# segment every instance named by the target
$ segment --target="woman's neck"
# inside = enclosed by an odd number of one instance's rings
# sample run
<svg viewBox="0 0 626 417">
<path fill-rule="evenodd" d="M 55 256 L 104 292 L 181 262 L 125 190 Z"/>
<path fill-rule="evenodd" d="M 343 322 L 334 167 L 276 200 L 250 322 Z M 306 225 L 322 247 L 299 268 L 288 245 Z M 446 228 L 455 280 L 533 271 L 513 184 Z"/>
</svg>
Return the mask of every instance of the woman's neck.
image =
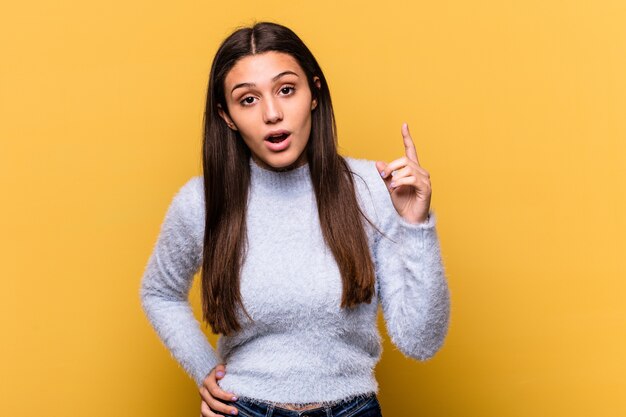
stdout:
<svg viewBox="0 0 626 417">
<path fill-rule="evenodd" d="M 291 194 L 295 192 L 307 192 L 312 188 L 308 161 L 300 162 L 297 167 L 295 163 L 287 167 L 279 169 L 271 167 L 266 168 L 266 164 L 261 165 L 256 158 L 251 157 L 249 161 L 251 169 L 251 179 L 254 184 L 262 188 L 270 189 L 274 192 Z"/>
</svg>

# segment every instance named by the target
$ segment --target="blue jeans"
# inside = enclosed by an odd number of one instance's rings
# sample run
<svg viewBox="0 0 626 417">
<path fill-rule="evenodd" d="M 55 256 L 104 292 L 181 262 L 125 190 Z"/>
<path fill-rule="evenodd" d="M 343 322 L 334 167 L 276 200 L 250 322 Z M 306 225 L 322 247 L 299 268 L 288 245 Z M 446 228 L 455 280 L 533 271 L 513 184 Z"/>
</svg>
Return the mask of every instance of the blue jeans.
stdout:
<svg viewBox="0 0 626 417">
<path fill-rule="evenodd" d="M 382 417 L 381 408 L 375 393 L 371 393 L 366 396 L 358 396 L 335 405 L 323 406 L 314 409 L 298 411 L 277 407 L 270 403 L 255 401 L 254 402 L 241 398 L 234 402 L 225 402 L 239 410 L 238 416 L 245 417 Z"/>
</svg>

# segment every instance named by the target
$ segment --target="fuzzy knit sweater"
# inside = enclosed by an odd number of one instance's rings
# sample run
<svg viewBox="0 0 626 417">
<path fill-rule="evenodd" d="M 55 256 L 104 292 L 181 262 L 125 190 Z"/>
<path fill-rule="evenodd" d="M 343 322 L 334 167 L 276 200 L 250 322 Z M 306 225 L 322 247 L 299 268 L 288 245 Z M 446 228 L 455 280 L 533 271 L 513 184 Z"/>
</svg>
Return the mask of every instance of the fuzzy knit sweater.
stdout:
<svg viewBox="0 0 626 417">
<path fill-rule="evenodd" d="M 448 331 L 450 300 L 435 224 L 436 217 L 432 209 L 426 222 L 415 224 L 405 221 L 393 207 L 389 193 L 372 160 L 346 158 L 354 177 L 358 202 L 366 214 L 388 237 L 383 237 L 365 221 L 365 227 L 376 276 L 375 294 L 371 304 L 364 303 L 349 311 L 340 307 L 342 283 L 338 267 L 322 236 L 308 164 L 283 172 L 269 171 L 250 159 L 251 179 L 247 213 L 248 245 L 240 276 L 240 286 L 243 302 L 254 321 L 237 312 L 243 329 L 231 337 L 220 335 L 215 351 L 202 332 L 188 301 L 188 294 L 194 276 L 201 267 L 204 228 L 203 176 L 193 177 L 178 190 L 169 207 L 141 281 L 140 300 L 148 319 L 167 348 L 198 386 L 217 363 L 226 363 L 226 375 L 217 383 L 239 397 L 278 403 L 334 403 L 346 398 L 379 391 L 373 370 L 382 353 L 381 338 L 377 325 L 377 311 L 380 304 L 391 341 L 406 356 L 419 360 L 429 360 L 440 348 Z"/>
</svg>

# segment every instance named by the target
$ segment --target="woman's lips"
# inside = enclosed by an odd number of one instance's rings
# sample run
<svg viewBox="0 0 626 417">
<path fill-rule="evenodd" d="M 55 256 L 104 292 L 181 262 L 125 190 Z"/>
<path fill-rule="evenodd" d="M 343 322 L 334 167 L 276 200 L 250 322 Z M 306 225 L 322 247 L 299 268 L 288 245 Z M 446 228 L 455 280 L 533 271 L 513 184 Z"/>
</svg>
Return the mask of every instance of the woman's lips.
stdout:
<svg viewBox="0 0 626 417">
<path fill-rule="evenodd" d="M 276 140 L 276 138 L 272 138 L 268 136 L 264 142 L 269 150 L 276 152 L 281 151 L 287 148 L 291 141 L 291 133 L 287 133 L 282 135 L 282 139 L 277 142 L 273 142 L 269 139 Z"/>
<path fill-rule="evenodd" d="M 277 129 L 268 132 L 265 137 L 265 140 L 267 140 L 271 138 L 271 137 L 275 137 L 283 135 L 288 135 L 291 133 L 290 132 L 284 129 Z"/>
</svg>

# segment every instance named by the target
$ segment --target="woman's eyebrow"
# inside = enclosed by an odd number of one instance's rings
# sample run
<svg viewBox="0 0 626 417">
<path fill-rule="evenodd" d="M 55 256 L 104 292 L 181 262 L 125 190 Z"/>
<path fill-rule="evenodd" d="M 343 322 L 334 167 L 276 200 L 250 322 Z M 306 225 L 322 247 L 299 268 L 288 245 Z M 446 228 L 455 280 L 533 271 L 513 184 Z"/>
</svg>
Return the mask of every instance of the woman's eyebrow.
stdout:
<svg viewBox="0 0 626 417">
<path fill-rule="evenodd" d="M 286 75 L 290 74 L 294 75 L 298 78 L 298 74 L 292 71 L 288 70 L 280 73 L 274 77 L 272 78 L 272 82 L 274 82 L 280 78 Z M 235 89 L 243 87 L 253 87 L 257 85 L 254 83 L 240 83 L 235 85 L 231 91 L 231 96 Z"/>
</svg>

